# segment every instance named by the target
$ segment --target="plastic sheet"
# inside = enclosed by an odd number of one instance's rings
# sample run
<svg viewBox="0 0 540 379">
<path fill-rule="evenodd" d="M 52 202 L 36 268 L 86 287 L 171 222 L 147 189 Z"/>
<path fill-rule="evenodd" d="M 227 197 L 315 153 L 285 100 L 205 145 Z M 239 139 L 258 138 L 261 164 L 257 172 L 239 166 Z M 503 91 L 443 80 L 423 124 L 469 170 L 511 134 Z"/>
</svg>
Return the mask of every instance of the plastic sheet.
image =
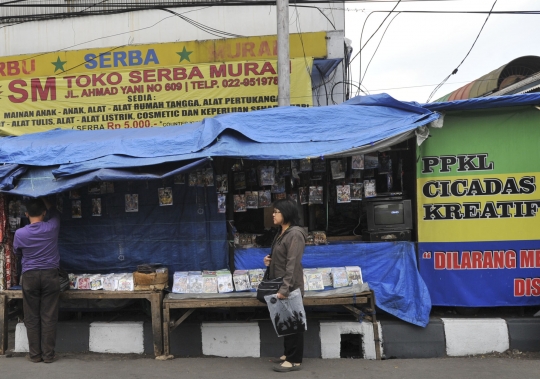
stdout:
<svg viewBox="0 0 540 379">
<path fill-rule="evenodd" d="M 302 261 L 304 268 L 355 266 L 361 266 L 364 281 L 368 282 L 376 295 L 377 307 L 405 321 L 424 327 L 428 324 L 431 307 L 431 299 L 427 288 L 417 269 L 416 256 L 414 244 L 410 242 L 378 242 L 376 243 L 348 243 L 313 246 L 307 246 Z M 250 249 L 236 249 L 235 254 L 235 269 L 263 268 L 263 257 L 269 254 L 270 248 L 252 248 Z"/>
</svg>

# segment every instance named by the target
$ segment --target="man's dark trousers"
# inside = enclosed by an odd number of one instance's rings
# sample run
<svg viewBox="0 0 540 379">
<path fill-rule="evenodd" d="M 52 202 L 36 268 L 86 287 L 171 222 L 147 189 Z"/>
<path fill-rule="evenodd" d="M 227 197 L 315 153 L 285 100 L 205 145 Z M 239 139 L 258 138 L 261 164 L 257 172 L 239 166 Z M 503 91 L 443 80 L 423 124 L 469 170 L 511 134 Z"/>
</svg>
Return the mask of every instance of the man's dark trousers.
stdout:
<svg viewBox="0 0 540 379">
<path fill-rule="evenodd" d="M 58 319 L 59 297 L 60 292 L 59 275 L 58 269 L 49 269 L 45 270 L 29 270 L 22 275 L 24 321 L 27 331 L 29 346 L 29 355 L 31 360 L 51 360 L 55 355 L 56 332 Z"/>
</svg>

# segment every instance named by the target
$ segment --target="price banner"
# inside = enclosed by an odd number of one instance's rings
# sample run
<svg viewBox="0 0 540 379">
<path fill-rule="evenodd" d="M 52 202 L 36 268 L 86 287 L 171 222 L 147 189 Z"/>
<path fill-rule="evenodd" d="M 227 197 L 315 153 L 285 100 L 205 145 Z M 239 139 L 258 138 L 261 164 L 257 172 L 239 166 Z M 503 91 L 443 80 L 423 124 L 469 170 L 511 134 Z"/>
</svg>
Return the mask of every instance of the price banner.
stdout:
<svg viewBox="0 0 540 379">
<path fill-rule="evenodd" d="M 0 135 L 19 135 L 44 131 L 57 128 L 83 130 L 94 130 L 130 128 L 134 129 L 175 125 L 199 121 L 207 117 L 234 112 L 248 112 L 277 106 L 277 60 L 275 56 L 275 36 L 244 39 L 149 45 L 116 49 L 101 49 L 48 53 L 31 56 L 8 57 L 0 59 Z M 326 53 L 326 49 L 310 48 L 310 57 L 303 56 L 291 59 L 291 106 L 312 107 L 311 72 L 314 58 Z M 314 46 L 324 45 L 324 33 L 313 33 L 303 38 L 312 42 L 321 42 Z M 290 37 L 295 41 L 299 37 Z"/>
</svg>

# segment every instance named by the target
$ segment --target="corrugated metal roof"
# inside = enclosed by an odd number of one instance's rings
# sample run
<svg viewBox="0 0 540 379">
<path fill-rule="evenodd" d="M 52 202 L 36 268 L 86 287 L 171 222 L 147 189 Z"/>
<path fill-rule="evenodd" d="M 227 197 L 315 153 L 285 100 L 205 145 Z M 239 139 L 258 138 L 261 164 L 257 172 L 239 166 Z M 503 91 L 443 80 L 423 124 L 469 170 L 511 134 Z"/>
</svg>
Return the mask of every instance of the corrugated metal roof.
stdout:
<svg viewBox="0 0 540 379">
<path fill-rule="evenodd" d="M 485 96 L 489 95 L 498 90 L 501 83 L 505 78 L 518 72 L 523 72 L 529 75 L 535 73 L 540 72 L 540 56 L 522 56 L 486 74 L 474 81 L 465 85 L 450 93 L 434 101 L 441 102 L 467 99 Z"/>
</svg>

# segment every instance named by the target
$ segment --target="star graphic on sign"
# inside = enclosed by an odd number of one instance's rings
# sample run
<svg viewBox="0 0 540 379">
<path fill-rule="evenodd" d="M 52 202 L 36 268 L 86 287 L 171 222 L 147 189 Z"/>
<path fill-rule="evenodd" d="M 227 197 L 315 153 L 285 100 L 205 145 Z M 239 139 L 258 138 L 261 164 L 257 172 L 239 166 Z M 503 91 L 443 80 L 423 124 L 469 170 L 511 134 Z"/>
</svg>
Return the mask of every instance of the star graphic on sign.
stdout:
<svg viewBox="0 0 540 379">
<path fill-rule="evenodd" d="M 180 52 L 176 52 L 180 57 L 180 62 L 182 62 L 184 60 L 190 61 L 189 55 L 193 53 L 193 51 L 187 51 L 185 46 L 184 46 L 182 51 Z"/>
<path fill-rule="evenodd" d="M 68 62 L 66 61 L 61 61 L 59 55 L 56 62 L 51 62 L 55 67 L 54 73 L 55 72 L 58 70 L 66 71 L 65 70 L 63 66 Z"/>
</svg>

